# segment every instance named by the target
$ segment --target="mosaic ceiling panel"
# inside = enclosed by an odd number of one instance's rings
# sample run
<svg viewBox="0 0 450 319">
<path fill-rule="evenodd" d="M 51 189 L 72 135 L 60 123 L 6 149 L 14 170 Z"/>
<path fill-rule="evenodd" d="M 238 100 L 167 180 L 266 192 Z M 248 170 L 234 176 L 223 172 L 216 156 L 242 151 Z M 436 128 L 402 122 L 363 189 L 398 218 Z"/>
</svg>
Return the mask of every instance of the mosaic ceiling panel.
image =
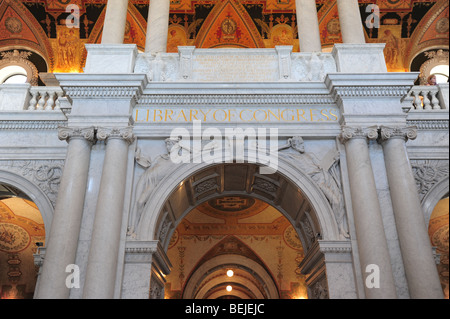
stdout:
<svg viewBox="0 0 450 319">
<path fill-rule="evenodd" d="M 295 51 L 299 51 L 299 42 L 297 33 L 295 0 L 171 0 L 168 40 L 168 52 L 176 52 L 179 45 L 192 45 L 203 48 L 232 47 L 243 48 L 272 48 L 278 45 L 293 45 Z M 0 5 L 0 47 L 20 46 L 28 48 L 42 55 L 47 62 L 47 70 L 39 71 L 62 72 L 81 72 L 85 62 L 84 43 L 100 43 L 107 0 L 27 0 L 19 1 L 5 0 Z M 367 42 L 387 43 L 386 55 L 389 71 L 408 71 L 411 58 L 416 53 L 416 49 L 439 44 L 448 45 L 448 2 L 443 0 L 359 0 L 362 18 L 364 22 L 371 13 L 366 11 L 368 5 L 375 4 L 379 6 L 381 23 L 380 28 L 369 28 L 364 24 Z M 148 8 L 148 0 L 130 0 L 126 26 L 125 43 L 135 43 L 140 50 L 144 51 Z M 339 24 L 336 0 L 317 0 L 317 5 L 322 45 L 325 48 L 342 41 Z M 71 12 L 66 12 L 69 5 L 76 5 L 80 15 L 78 28 L 67 28 L 66 22 Z"/>
</svg>

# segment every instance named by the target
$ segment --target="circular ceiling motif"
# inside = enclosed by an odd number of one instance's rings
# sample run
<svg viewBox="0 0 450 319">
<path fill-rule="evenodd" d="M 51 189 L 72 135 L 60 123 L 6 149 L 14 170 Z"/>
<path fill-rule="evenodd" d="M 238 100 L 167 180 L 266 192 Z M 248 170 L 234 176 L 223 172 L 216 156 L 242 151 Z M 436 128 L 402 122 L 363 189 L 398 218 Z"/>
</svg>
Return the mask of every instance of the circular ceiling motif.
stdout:
<svg viewBox="0 0 450 319">
<path fill-rule="evenodd" d="M 14 34 L 17 34 L 21 32 L 22 30 L 22 24 L 20 20 L 14 17 L 8 17 L 5 21 L 5 25 L 7 30 L 10 32 Z"/>
<path fill-rule="evenodd" d="M 300 240 L 296 231 L 292 225 L 289 225 L 284 232 L 283 236 L 286 243 L 292 248 L 297 250 L 302 249 L 302 246 Z"/>
<path fill-rule="evenodd" d="M 22 250 L 27 247 L 31 239 L 27 231 L 21 227 L 17 225 L 11 224 L 0 224 L 0 251 L 11 252 L 17 252 Z"/>
<path fill-rule="evenodd" d="M 198 210 L 210 216 L 218 218 L 226 218 L 228 217 L 241 218 L 253 216 L 261 212 L 269 206 L 268 204 L 260 200 L 254 198 L 242 196 L 224 196 L 211 199 L 197 207 Z"/>
</svg>

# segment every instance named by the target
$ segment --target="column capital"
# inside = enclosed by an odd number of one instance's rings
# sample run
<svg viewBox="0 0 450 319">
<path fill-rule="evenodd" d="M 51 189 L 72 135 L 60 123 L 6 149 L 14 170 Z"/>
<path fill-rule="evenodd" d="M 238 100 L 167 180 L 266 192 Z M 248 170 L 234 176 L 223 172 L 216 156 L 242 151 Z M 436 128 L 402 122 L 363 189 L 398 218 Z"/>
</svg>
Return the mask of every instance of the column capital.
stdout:
<svg viewBox="0 0 450 319">
<path fill-rule="evenodd" d="M 133 128 L 129 126 L 130 127 L 120 128 L 98 128 L 97 131 L 97 139 L 100 141 L 106 141 L 109 139 L 122 139 L 129 143 L 130 144 L 134 142 L 135 138 L 134 134 L 133 133 Z"/>
<path fill-rule="evenodd" d="M 95 141 L 95 131 L 94 127 L 82 128 L 58 127 L 58 138 L 61 140 L 66 140 L 68 143 L 71 138 L 85 139 L 92 143 Z"/>
<path fill-rule="evenodd" d="M 417 138 L 417 127 L 415 126 L 401 127 L 393 127 L 381 126 L 380 129 L 380 139 L 379 137 L 380 142 L 384 142 L 390 139 L 404 139 L 406 142 L 408 139 L 413 140 Z"/>
<path fill-rule="evenodd" d="M 341 134 L 339 136 L 339 140 L 344 144 L 347 142 L 351 139 L 377 139 L 378 137 L 378 127 L 376 126 L 366 127 L 368 128 L 356 127 L 342 126 L 341 130 Z"/>
</svg>

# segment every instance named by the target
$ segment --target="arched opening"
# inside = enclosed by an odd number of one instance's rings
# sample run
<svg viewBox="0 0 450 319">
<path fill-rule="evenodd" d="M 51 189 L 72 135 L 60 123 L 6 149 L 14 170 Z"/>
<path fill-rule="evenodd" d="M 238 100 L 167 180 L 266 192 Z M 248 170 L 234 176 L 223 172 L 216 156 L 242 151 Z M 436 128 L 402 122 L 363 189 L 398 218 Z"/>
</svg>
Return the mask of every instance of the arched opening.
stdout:
<svg viewBox="0 0 450 319">
<path fill-rule="evenodd" d="M 0 184 L 0 299 L 29 299 L 33 298 L 38 272 L 38 268 L 34 262 L 34 255 L 39 253 L 39 248 L 45 246 L 45 227 L 43 218 L 36 204 L 22 191 L 8 184 Z"/>
<path fill-rule="evenodd" d="M 288 160 L 280 159 L 277 173 L 267 175 L 259 175 L 259 165 L 246 163 L 200 164 L 190 164 L 175 170 L 152 190 L 137 228 L 136 239 L 141 242 L 157 240 L 169 256 L 173 269 L 178 266 L 177 284 L 169 283 L 167 298 L 307 298 L 307 289 L 299 268 L 302 258 L 320 239 L 331 240 L 342 240 L 337 220 L 324 194 L 312 180 Z M 221 256 L 216 251 L 225 252 L 227 246 L 229 259 L 239 258 L 240 262 L 216 264 L 209 261 Z M 236 276 L 240 281 L 233 286 L 231 280 L 219 281 L 217 277 L 221 277 L 230 269 L 236 272 Z M 210 233 L 189 234 L 189 229 L 210 230 Z M 262 266 L 260 273 L 255 273 L 250 263 Z M 186 252 L 187 239 L 196 256 Z M 235 294 L 225 292 L 229 284 Z M 253 289 L 242 290 L 244 286 L 249 287 L 251 281 Z M 245 257 L 237 252 L 247 251 Z M 209 270 L 198 272 L 203 266 Z M 284 266 L 287 259 L 290 266 Z M 211 209 L 216 213 L 211 217 Z M 161 281 L 169 282 L 168 277 Z M 265 250 L 270 244 L 271 250 Z M 148 174 L 147 178 L 155 178 Z M 199 249 L 202 243 L 206 245 Z M 321 273 L 326 269 L 320 268 Z"/>
<path fill-rule="evenodd" d="M 202 299 L 234 298 L 243 299 L 290 299 L 308 296 L 304 276 L 300 273 L 298 266 L 304 256 L 302 245 L 294 227 L 277 209 L 259 199 L 245 196 L 219 196 L 202 203 L 186 215 L 178 225 L 170 241 L 167 254 L 173 266 L 171 273 L 166 277 L 165 298 Z"/>
</svg>

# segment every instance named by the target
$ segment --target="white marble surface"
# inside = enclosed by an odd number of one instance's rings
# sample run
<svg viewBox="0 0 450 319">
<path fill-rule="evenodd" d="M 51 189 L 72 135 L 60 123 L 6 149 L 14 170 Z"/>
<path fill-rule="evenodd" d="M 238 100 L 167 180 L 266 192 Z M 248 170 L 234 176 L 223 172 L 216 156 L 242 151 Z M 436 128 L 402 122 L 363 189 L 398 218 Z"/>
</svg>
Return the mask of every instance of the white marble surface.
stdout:
<svg viewBox="0 0 450 319">
<path fill-rule="evenodd" d="M 338 72 L 347 73 L 382 73 L 387 72 L 387 69 L 383 51 L 386 44 L 366 44 L 362 45 L 358 44 L 342 43 L 344 44 L 335 44 L 332 53 L 336 61 Z"/>
<path fill-rule="evenodd" d="M 87 44 L 85 45 L 87 52 L 86 64 L 83 71 L 88 74 L 109 74 L 132 73 L 134 68 L 136 58 L 138 50 L 136 44 Z"/>
<path fill-rule="evenodd" d="M 28 82 L 24 84 L 0 84 L 0 111 L 20 111 L 24 110 L 28 107 L 28 103 L 31 98 L 29 91 L 31 86 Z"/>
</svg>

